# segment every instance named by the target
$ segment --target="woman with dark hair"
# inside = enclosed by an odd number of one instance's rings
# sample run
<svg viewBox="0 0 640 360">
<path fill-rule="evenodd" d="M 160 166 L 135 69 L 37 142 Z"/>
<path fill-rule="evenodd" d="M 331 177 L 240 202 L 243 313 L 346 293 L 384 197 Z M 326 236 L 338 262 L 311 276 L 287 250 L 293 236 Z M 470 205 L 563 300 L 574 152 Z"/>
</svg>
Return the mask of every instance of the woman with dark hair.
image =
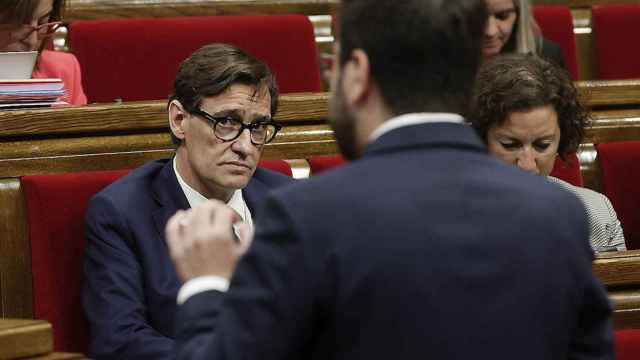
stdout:
<svg viewBox="0 0 640 360">
<path fill-rule="evenodd" d="M 73 105 L 85 105 L 87 100 L 82 87 L 79 63 L 73 54 L 68 53 L 45 50 L 56 30 L 61 24 L 61 14 L 64 7 L 64 0 L 1 0 L 0 5 L 0 45 L 0 52 L 33 51 L 39 51 L 38 61 L 32 75 L 33 78 L 62 78 L 67 94 L 66 101 Z"/>
<path fill-rule="evenodd" d="M 577 92 L 567 72 L 548 61 L 533 55 L 519 54 L 510 54 L 497 57 L 483 64 L 478 75 L 470 119 L 472 125 L 486 143 L 490 153 L 505 162 L 537 175 L 546 176 L 548 180 L 575 194 L 583 203 L 586 209 L 590 226 L 590 242 L 595 251 L 615 248 L 619 250 L 626 250 L 621 225 L 609 200 L 603 195 L 591 190 L 575 186 L 549 175 L 553 168 L 556 156 L 566 159 L 566 155 L 577 150 L 589 120 L 588 114 L 579 101 Z"/>
<path fill-rule="evenodd" d="M 486 24 L 484 41 L 483 54 L 486 59 L 502 53 L 527 53 L 536 54 L 553 61 L 564 68 L 566 67 L 561 48 L 558 44 L 542 37 L 540 29 L 533 16 L 529 0 L 485 0 L 489 11 L 489 17 Z"/>
</svg>

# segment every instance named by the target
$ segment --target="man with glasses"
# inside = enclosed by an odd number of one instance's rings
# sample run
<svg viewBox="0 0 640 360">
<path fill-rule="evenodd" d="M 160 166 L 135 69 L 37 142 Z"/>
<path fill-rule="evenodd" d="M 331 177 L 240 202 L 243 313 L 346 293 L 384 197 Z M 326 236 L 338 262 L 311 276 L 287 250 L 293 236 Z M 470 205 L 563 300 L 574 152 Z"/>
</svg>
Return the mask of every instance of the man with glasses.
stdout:
<svg viewBox="0 0 640 360">
<path fill-rule="evenodd" d="M 164 236 L 164 228 L 169 217 L 179 210 L 197 206 L 209 199 L 219 200 L 235 211 L 242 220 L 242 229 L 251 230 L 256 209 L 268 191 L 290 181 L 288 177 L 257 167 L 265 144 L 273 140 L 280 127 L 273 119 L 277 106 L 278 92 L 274 76 L 266 65 L 232 46 L 217 44 L 202 47 L 181 64 L 174 83 L 174 94 L 169 98 L 168 113 L 172 139 L 177 147 L 175 158 L 151 162 L 133 171 L 92 198 L 87 215 L 87 242 L 83 302 L 91 333 L 91 356 L 96 358 L 139 359 L 173 359 L 174 314 L 180 282 L 169 257 Z M 191 285 L 191 291 L 208 288 L 206 283 Z"/>
</svg>

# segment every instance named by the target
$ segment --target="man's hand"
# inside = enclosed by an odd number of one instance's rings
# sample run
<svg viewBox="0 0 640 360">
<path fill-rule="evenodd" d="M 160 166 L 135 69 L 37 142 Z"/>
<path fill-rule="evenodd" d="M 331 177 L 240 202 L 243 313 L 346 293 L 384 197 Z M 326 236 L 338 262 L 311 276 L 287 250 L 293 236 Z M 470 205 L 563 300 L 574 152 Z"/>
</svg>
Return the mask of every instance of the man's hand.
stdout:
<svg viewBox="0 0 640 360">
<path fill-rule="evenodd" d="M 253 237 L 253 231 L 246 223 L 240 223 L 241 219 L 239 215 L 225 204 L 216 200 L 210 200 L 198 207 L 185 211 L 178 211 L 168 222 L 166 228 L 166 235 L 170 254 L 180 278 L 185 282 L 196 277 L 205 276 L 217 276 L 227 279 L 231 278 L 238 260 L 246 251 L 249 247 Z M 234 223 L 238 228 L 238 237 L 234 233 Z"/>
</svg>

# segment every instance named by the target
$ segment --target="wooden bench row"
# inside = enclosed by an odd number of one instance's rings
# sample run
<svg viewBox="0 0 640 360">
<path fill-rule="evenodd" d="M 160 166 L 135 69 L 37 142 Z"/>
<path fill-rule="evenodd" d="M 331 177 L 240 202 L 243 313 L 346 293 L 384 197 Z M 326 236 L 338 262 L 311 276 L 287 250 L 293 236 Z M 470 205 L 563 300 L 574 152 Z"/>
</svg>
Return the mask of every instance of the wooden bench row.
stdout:
<svg viewBox="0 0 640 360">
<path fill-rule="evenodd" d="M 187 0 L 67 0 L 67 6 L 65 17 L 67 21 L 115 18 L 156 17 L 219 15 L 254 14 L 291 14 L 320 15 L 333 14 L 339 6 L 339 0 L 201 0 L 197 1 Z M 564 5 L 574 9 L 583 9 L 593 6 L 611 4 L 635 4 L 637 0 L 533 0 L 532 3 L 538 5 Z"/>
<path fill-rule="evenodd" d="M 145 102 L 70 108 L 27 110 L 0 112 L 0 255 L 0 300 L 2 317 L 29 318 L 33 317 L 31 266 L 26 211 L 19 177 L 26 175 L 131 168 L 153 159 L 170 156 L 173 150 L 168 134 L 166 108 L 165 102 Z M 316 155 L 337 154 L 337 148 L 332 132 L 327 123 L 328 93 L 283 95 L 277 118 L 285 126 L 273 143 L 266 146 L 264 158 L 305 159 Z M 624 140 L 640 140 L 640 82 L 618 82 L 596 83 L 578 83 L 584 100 L 594 108 L 595 124 L 588 132 L 584 148 L 586 153 L 594 143 Z M 607 286 L 611 296 L 616 302 L 616 327 L 640 327 L 640 251 L 601 255 L 594 265 L 594 269 Z M 597 184 L 597 158 L 590 163 L 584 163 L 586 180 L 589 185 Z"/>
</svg>

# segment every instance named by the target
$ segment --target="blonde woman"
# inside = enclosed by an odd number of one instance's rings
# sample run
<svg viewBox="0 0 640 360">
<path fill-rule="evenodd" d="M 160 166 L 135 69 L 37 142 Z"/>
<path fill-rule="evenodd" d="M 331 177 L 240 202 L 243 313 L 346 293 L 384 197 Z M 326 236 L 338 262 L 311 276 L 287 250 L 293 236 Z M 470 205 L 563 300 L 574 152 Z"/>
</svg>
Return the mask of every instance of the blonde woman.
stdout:
<svg viewBox="0 0 640 360">
<path fill-rule="evenodd" d="M 484 58 L 490 58 L 501 53 L 515 52 L 520 53 L 532 53 L 553 61 L 562 67 L 566 68 L 561 49 L 559 45 L 542 37 L 540 30 L 532 14 L 529 0 L 485 0 L 489 11 L 489 16 L 485 30 L 483 52 Z"/>
</svg>

